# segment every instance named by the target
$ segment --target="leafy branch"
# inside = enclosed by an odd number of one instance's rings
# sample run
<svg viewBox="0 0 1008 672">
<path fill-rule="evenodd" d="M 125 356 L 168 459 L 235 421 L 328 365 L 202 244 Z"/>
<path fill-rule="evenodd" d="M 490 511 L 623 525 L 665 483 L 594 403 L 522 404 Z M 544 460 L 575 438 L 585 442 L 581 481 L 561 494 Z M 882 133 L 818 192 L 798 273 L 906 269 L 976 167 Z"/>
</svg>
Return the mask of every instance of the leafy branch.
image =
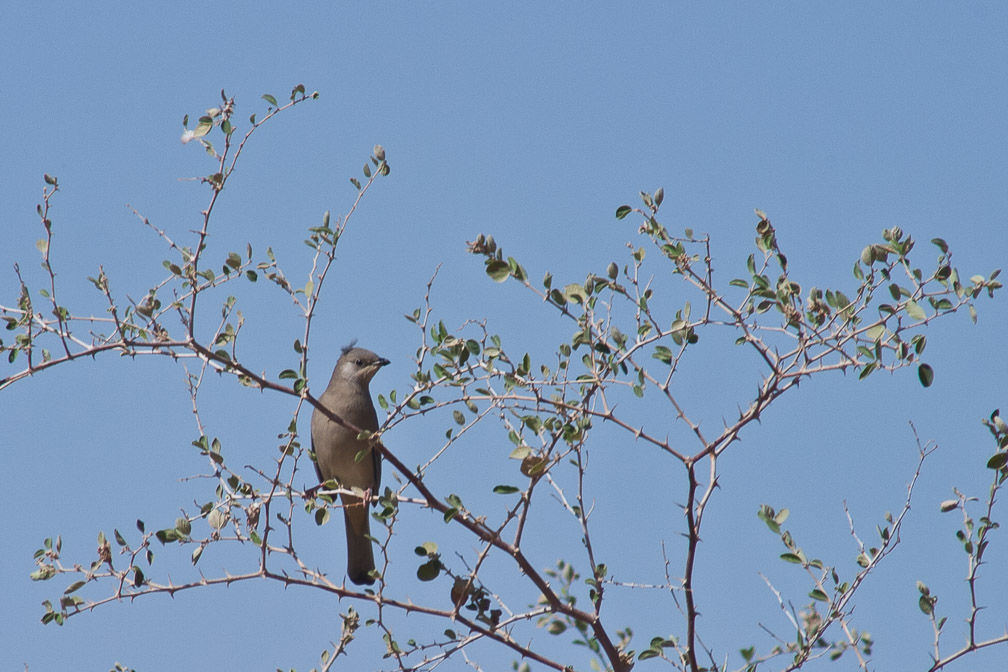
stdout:
<svg viewBox="0 0 1008 672">
<path fill-rule="evenodd" d="M 77 313 L 57 299 L 51 202 L 59 183 L 48 175 L 38 212 L 47 237 L 40 241 L 46 287 L 36 292 L 51 306 L 51 317 L 34 307 L 29 282 L 16 265 L 20 296 L 0 313 L 14 341 L 0 345 L 13 369 L 0 378 L 0 390 L 57 365 L 105 353 L 168 356 L 181 365 L 197 428 L 192 446 L 205 460 L 213 493 L 183 509 L 175 521 L 153 530 L 137 520 L 137 533 L 99 533 L 96 554 L 85 562 L 63 562 L 61 537 L 48 538 L 36 554 L 35 580 L 65 579 L 71 582 L 57 600 L 44 603 L 43 621 L 56 623 L 116 601 L 258 579 L 313 588 L 354 604 L 342 615 L 341 636 L 320 655 L 320 669 L 330 669 L 357 637 L 365 607 L 392 667 L 403 670 L 430 669 L 454 657 L 466 659 L 484 642 L 517 657 L 514 668 L 574 669 L 575 665 L 534 638 L 537 630 L 565 637 L 598 668 L 624 672 L 640 661 L 660 658 L 679 670 L 727 669 L 725 655 L 703 642 L 702 603 L 710 599 L 695 582 L 709 506 L 719 490 L 719 464 L 766 409 L 809 377 L 852 370 L 860 377 L 915 366 L 921 384 L 930 386 L 935 371 L 924 360 L 927 325 L 966 308 L 975 322 L 977 300 L 1002 288 L 997 271 L 962 280 L 946 243 L 936 237 L 937 259 L 923 271 L 914 239 L 897 227 L 889 228 L 852 263 L 853 286 L 821 290 L 795 277 L 770 218 L 757 210 L 755 246 L 741 277 L 724 278 L 714 267 L 713 241 L 688 229 L 675 236 L 658 219 L 665 192 L 641 193 L 642 207 L 620 206 L 616 219 L 641 218 L 625 260 L 564 284 L 546 271 L 540 286 L 490 235 L 480 234 L 468 246 L 494 282 L 516 281 L 572 331 L 545 357 L 512 351 L 484 318 L 448 328 L 432 300 L 437 270 L 427 284 L 422 305 L 404 317 L 418 330 L 410 381 L 377 397 L 388 416 L 370 439 L 399 483 L 373 495 L 380 577 L 374 589 L 356 590 L 329 576 L 297 548 L 306 527 L 326 524 L 339 505 L 339 489 L 295 485 L 312 456 L 299 440 L 298 417 L 309 406 L 356 432 L 355 426 L 320 405 L 309 384 L 309 358 L 315 312 L 350 221 L 375 180 L 390 173 L 384 149 L 377 144 L 353 183 L 357 197 L 342 218 L 324 214 L 320 225 L 307 227 L 304 283 L 295 282 L 269 247 L 262 258 L 247 244 L 211 262 L 210 236 L 218 202 L 252 133 L 282 112 L 318 96 L 297 85 L 284 105 L 266 94 L 267 113 L 239 135 L 235 101 L 225 95 L 190 128 L 186 117 L 182 140 L 203 146 L 214 167 L 196 180 L 211 191 L 199 225 L 186 241 L 133 211 L 167 249 L 166 274 L 135 301 L 115 290 L 102 265 L 91 282 L 100 293 L 106 315 Z M 758 515 L 786 546 L 781 559 L 802 568 L 811 586 L 809 607 L 798 611 L 771 585 L 795 638 L 778 637 L 770 650 L 741 649 L 743 670 L 787 656 L 786 670 L 851 650 L 867 670 L 873 639 L 855 627 L 854 595 L 878 564 L 897 548 L 917 478 L 933 448 L 918 441 L 919 461 L 900 513 L 879 526 L 877 546 L 863 544 L 850 521 L 860 569 L 851 577 L 806 554 L 783 525 L 788 513 L 765 506 Z M 643 446 L 647 456 L 667 460 L 683 474 L 683 491 L 674 493 L 682 512 L 662 532 L 687 540 L 679 558 L 664 554 L 665 583 L 626 578 L 627 559 L 601 557 L 605 517 L 626 515 L 626 498 L 599 489 L 588 476 L 592 458 L 612 443 L 610 436 Z M 200 390 L 211 373 L 291 401 L 290 418 L 277 436 L 276 458 L 267 464 L 240 465 L 201 415 Z M 695 398 L 672 383 L 700 340 L 725 332 L 761 369 L 755 389 L 714 432 L 703 427 Z M 1005 428 L 996 412 L 989 420 L 1000 450 L 987 465 L 998 474 L 978 526 L 966 512 L 969 499 L 958 493 L 942 509 L 961 510 L 972 604 L 969 645 L 943 658 L 937 644 L 946 620 L 933 615 L 937 598 L 923 586 L 920 604 L 935 628 L 934 670 L 976 649 L 1007 642 L 1008 636 L 979 642 L 974 632 L 980 610 L 977 578 L 991 530 L 995 494 L 1005 478 Z M 291 362 L 262 372 L 239 347 L 258 326 L 245 320 L 235 287 L 263 279 L 287 296 L 299 319 Z M 635 650 L 633 629 L 612 625 L 613 607 L 639 590 L 669 594 L 683 618 L 677 633 L 654 633 Z M 210 546 L 255 558 L 252 570 L 175 581 L 154 562 L 161 549 L 184 550 L 195 567 Z M 403 557 L 396 545 L 403 519 L 422 511 L 437 512 L 414 551 L 417 581 L 441 590 L 419 604 L 410 597 L 416 586 L 391 570 Z M 491 433 L 507 439 L 488 442 L 507 468 L 459 474 L 452 460 Z M 410 467 L 396 448 L 418 422 L 443 428 L 445 436 L 420 448 L 426 452 Z M 407 614 L 442 626 L 437 634 L 403 638 Z M 560 548 L 528 531 L 536 527 L 578 539 L 576 547 Z M 668 506 L 669 493 L 634 493 L 635 505 Z M 646 396 L 658 406 L 645 428 L 633 411 Z M 679 437 L 668 433 L 677 421 L 689 429 Z M 612 431 L 603 441 L 592 440 L 603 425 Z"/>
</svg>

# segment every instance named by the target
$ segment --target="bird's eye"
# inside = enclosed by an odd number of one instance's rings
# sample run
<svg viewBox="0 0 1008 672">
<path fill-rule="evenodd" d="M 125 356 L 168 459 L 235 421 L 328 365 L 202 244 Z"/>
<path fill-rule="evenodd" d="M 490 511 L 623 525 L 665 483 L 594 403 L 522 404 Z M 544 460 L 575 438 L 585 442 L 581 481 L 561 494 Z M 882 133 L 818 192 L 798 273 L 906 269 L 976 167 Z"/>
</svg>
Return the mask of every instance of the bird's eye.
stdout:
<svg viewBox="0 0 1008 672">
<path fill-rule="evenodd" d="M 357 366 L 361 366 L 363 365 L 363 361 L 359 358 L 358 357 L 355 361 L 355 363 Z"/>
</svg>

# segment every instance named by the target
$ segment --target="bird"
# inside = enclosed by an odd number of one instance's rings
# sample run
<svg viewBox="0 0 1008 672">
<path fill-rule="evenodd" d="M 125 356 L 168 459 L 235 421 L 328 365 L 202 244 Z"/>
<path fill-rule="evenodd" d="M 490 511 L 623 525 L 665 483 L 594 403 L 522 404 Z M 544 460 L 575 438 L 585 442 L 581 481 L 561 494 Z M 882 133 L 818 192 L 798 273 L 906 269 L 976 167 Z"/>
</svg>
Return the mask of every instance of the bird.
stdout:
<svg viewBox="0 0 1008 672">
<path fill-rule="evenodd" d="M 369 494 L 377 493 L 381 478 L 381 454 L 364 439 L 358 439 L 358 430 L 347 428 L 332 420 L 316 406 L 311 419 L 311 441 L 316 471 L 321 484 L 333 478 L 345 489 L 359 488 Z M 369 388 L 370 380 L 390 361 L 352 343 L 342 349 L 327 388 L 317 400 L 329 411 L 360 430 L 375 432 L 379 427 Z M 342 497 L 347 541 L 347 576 L 356 585 L 373 585 L 375 564 L 370 534 L 370 519 L 366 499 L 343 493 Z M 371 451 L 360 460 L 355 458 L 362 451 Z"/>
</svg>

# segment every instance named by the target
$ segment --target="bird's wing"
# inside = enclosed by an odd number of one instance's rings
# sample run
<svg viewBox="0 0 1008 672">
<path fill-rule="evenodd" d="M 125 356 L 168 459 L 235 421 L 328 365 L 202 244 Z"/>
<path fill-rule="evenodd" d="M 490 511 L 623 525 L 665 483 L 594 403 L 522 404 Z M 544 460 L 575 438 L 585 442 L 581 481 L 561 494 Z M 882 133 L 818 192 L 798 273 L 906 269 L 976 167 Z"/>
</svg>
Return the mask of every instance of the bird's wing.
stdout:
<svg viewBox="0 0 1008 672">
<path fill-rule="evenodd" d="M 310 442 L 313 455 L 313 463 L 320 485 L 324 480 L 322 474 L 319 467 L 317 455 L 315 454 L 314 441 L 312 436 Z"/>
</svg>

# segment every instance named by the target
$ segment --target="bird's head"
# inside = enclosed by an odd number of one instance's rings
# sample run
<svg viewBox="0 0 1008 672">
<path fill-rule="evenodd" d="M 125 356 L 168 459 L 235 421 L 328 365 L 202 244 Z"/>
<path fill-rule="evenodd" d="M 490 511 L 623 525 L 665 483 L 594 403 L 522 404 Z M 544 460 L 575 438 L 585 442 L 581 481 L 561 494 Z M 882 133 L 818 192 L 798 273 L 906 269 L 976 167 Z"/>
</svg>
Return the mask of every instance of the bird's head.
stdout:
<svg viewBox="0 0 1008 672">
<path fill-rule="evenodd" d="M 334 377 L 366 386 L 374 376 L 380 368 L 390 363 L 388 359 L 379 356 L 373 352 L 363 348 L 349 346 L 343 349 L 343 353 L 337 363 Z"/>
</svg>

